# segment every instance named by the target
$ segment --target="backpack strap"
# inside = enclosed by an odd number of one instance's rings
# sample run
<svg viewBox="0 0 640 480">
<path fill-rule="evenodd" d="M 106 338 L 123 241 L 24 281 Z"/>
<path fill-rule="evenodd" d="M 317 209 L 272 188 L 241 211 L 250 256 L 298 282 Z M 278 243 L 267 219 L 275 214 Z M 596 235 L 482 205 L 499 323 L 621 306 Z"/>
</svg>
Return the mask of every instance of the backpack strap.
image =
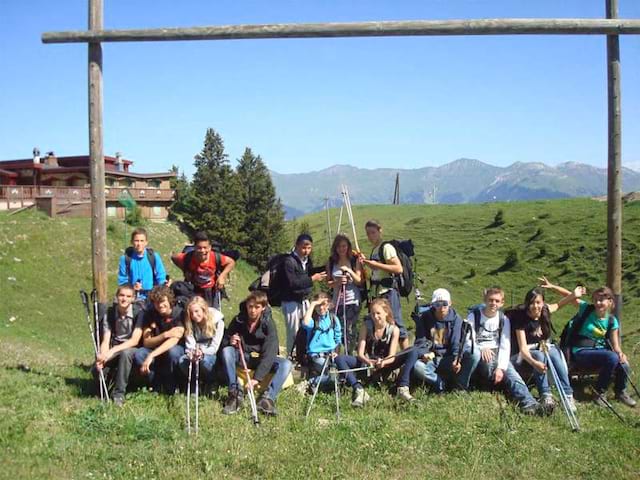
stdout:
<svg viewBox="0 0 640 480">
<path fill-rule="evenodd" d="M 152 271 L 154 282 L 155 285 L 156 269 L 156 264 L 155 253 L 153 249 L 147 246 L 146 250 L 147 258 L 150 264 Z M 132 258 L 134 251 L 132 247 L 128 247 L 125 251 L 125 262 L 127 277 L 131 277 L 131 266 Z"/>
<path fill-rule="evenodd" d="M 574 324 L 572 324 L 570 333 L 567 342 L 570 347 L 572 347 L 579 335 L 579 332 L 583 325 L 586 320 L 589 316 L 595 309 L 594 305 L 589 304 L 585 309 L 581 315 L 576 319 Z"/>
</svg>

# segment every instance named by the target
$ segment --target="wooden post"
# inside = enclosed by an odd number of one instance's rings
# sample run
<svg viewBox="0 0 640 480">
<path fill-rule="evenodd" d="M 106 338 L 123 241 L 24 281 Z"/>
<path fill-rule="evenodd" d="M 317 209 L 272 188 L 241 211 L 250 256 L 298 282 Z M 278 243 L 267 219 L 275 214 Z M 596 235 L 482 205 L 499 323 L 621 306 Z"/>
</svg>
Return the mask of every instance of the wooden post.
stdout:
<svg viewBox="0 0 640 480">
<path fill-rule="evenodd" d="M 92 262 L 94 285 L 97 291 L 99 303 L 107 303 L 107 262 L 106 229 L 105 174 L 103 146 L 103 117 L 102 72 L 102 48 L 100 42 L 93 42 L 88 45 L 88 93 L 89 127 L 90 176 L 91 188 L 91 214 Z M 89 31 L 103 30 L 103 0 L 89 0 Z"/>
<path fill-rule="evenodd" d="M 608 90 L 608 202 L 607 211 L 608 215 L 607 272 L 607 284 L 613 290 L 615 297 L 615 314 L 620 319 L 622 308 L 622 281 L 621 277 L 622 265 L 622 226 L 621 173 L 621 113 L 620 60 L 619 35 L 607 35 L 607 68 Z M 606 0 L 606 15 L 608 19 L 614 19 L 618 17 L 618 0 Z"/>
</svg>

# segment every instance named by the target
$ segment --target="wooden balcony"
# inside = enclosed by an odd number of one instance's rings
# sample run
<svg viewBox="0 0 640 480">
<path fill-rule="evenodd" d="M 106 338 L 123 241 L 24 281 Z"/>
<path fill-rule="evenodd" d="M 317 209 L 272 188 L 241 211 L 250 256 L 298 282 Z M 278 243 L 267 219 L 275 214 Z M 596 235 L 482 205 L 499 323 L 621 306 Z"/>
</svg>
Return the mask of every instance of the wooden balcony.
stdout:
<svg viewBox="0 0 640 480">
<path fill-rule="evenodd" d="M 36 200 L 36 198 L 49 197 L 61 200 L 74 201 L 91 200 L 90 189 L 85 187 L 31 186 L 0 186 L 0 199 L 12 201 Z M 173 201 L 174 193 L 173 189 L 151 188 L 107 187 L 105 187 L 106 202 L 114 202 L 119 200 L 120 196 L 128 194 L 137 202 L 169 202 Z"/>
</svg>

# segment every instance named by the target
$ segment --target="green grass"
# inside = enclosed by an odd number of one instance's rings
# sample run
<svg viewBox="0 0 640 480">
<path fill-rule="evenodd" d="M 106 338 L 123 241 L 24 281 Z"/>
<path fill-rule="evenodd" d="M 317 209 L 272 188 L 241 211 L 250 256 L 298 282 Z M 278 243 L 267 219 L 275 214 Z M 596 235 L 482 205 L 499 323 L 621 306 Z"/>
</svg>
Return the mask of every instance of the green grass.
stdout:
<svg viewBox="0 0 640 480">
<path fill-rule="evenodd" d="M 309 421 L 303 421 L 307 401 L 291 388 L 282 392 L 278 402 L 280 417 L 264 420 L 259 428 L 252 427 L 247 409 L 237 416 L 225 417 L 221 412 L 225 389 L 201 401 L 200 435 L 188 437 L 185 432 L 184 396 L 160 397 L 141 390 L 130 395 L 124 408 L 104 407 L 90 395 L 89 366 L 92 355 L 78 290 L 91 288 L 89 220 L 83 219 L 52 220 L 33 212 L 11 216 L 0 215 L 0 395 L 0 478 L 322 478 L 423 478 L 428 476 L 471 478 L 639 478 L 639 429 L 621 425 L 612 415 L 585 402 L 579 403 L 579 418 L 584 432 L 572 435 L 561 412 L 545 419 L 524 417 L 499 396 L 485 392 L 437 397 L 418 390 L 416 405 L 399 405 L 387 391 L 370 390 L 372 401 L 363 411 L 350 408 L 346 392 L 341 404 L 341 420 L 336 422 L 334 396 L 320 393 Z M 541 273 L 569 287 L 582 280 L 592 288 L 605 281 L 606 205 L 586 200 L 457 206 L 373 206 L 353 208 L 361 233 L 366 218 L 377 217 L 385 227 L 386 238 L 413 238 L 418 254 L 418 272 L 426 279 L 425 293 L 437 287 L 449 287 L 459 310 L 480 300 L 482 288 L 497 283 L 507 290 L 507 303 L 519 301 Z M 638 301 L 640 207 L 631 204 L 624 211 L 624 310 L 625 348 L 636 368 L 640 368 Z M 171 224 L 150 224 L 150 244 L 161 253 L 173 279 L 180 276 L 167 257 L 186 243 L 182 234 Z M 232 299 L 223 310 L 228 321 L 257 273 L 241 261 L 233 276 L 230 291 Z M 124 247 L 125 231 L 120 223 L 109 226 L 109 279 L 114 290 L 117 257 Z M 306 217 L 316 241 L 316 260 L 326 257 L 325 218 L 319 214 Z M 497 273 L 511 250 L 518 252 L 517 268 Z M 505 225 L 488 229 L 498 209 L 503 208 Z M 614 403 L 629 421 L 639 421 L 638 413 Z M 571 315 L 569 308 L 555 317 L 558 326 Z M 370 247 L 363 236 L 358 240 L 366 253 Z M 583 386 L 577 386 L 577 396 L 583 396 Z M 407 315 L 412 305 L 402 302 Z"/>
</svg>

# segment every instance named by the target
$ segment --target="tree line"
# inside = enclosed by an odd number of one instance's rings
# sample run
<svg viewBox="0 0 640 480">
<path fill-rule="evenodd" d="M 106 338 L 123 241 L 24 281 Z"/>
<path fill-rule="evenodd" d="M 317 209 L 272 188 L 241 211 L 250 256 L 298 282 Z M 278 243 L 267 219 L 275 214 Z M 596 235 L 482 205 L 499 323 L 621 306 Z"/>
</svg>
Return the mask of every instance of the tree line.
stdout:
<svg viewBox="0 0 640 480">
<path fill-rule="evenodd" d="M 196 231 L 204 231 L 224 248 L 239 250 L 243 258 L 251 264 L 260 267 L 264 266 L 269 255 L 282 250 L 284 246 L 284 210 L 275 190 L 268 168 L 260 156 L 247 147 L 234 169 L 231 165 L 221 135 L 211 128 L 207 128 L 202 150 L 194 157 L 195 173 L 190 182 L 184 174 L 175 177 L 172 186 L 175 191 L 175 199 L 171 209 L 171 215 L 189 235 Z M 175 165 L 172 170 L 178 171 Z"/>
</svg>

